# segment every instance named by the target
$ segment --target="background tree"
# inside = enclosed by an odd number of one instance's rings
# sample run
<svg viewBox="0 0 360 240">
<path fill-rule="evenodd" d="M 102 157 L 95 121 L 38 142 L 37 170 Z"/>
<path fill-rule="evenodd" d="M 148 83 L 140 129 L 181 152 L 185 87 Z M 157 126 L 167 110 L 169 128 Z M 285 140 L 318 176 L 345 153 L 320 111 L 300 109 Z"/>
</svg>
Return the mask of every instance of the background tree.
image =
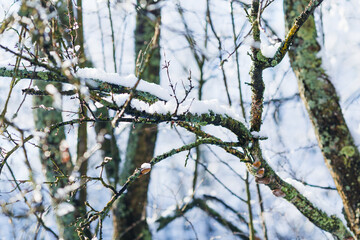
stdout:
<svg viewBox="0 0 360 240">
<path fill-rule="evenodd" d="M 80 188 L 78 197 L 75 195 L 69 198 L 62 199 L 58 195 L 58 189 L 63 188 L 69 183 L 66 176 L 70 176 L 74 168 L 65 137 L 64 129 L 62 128 L 57 132 L 52 132 L 40 142 L 41 153 L 40 151 L 41 161 L 46 172 L 46 177 L 48 182 L 55 182 L 50 187 L 54 208 L 58 209 L 62 208 L 64 204 L 70 204 L 73 209 L 73 213 L 67 214 L 65 218 L 62 213 L 57 215 L 57 219 L 59 231 L 59 236 L 66 239 L 77 239 L 76 227 L 73 224 L 77 218 L 84 216 L 86 212 L 86 187 Z M 39 31 L 39 35 L 34 42 L 37 48 L 35 50 L 37 54 L 43 57 L 47 57 L 51 56 L 51 52 L 55 52 L 63 61 L 71 56 L 64 56 L 61 50 L 62 46 L 66 49 L 74 49 L 79 45 L 79 51 L 80 67 L 85 67 L 82 20 L 81 1 L 78 0 L 77 19 L 74 14 L 72 1 L 65 2 L 60 0 L 55 7 L 49 2 L 41 1 L 42 7 L 46 10 L 49 15 L 56 11 L 60 14 L 58 19 L 53 19 L 51 23 L 51 30 L 47 35 L 45 28 L 49 27 L 44 24 L 45 19 L 40 18 L 35 20 L 38 24 L 35 28 Z M 61 108 L 61 98 L 54 98 L 51 96 L 40 96 L 34 98 L 34 116 L 36 129 L 40 131 L 51 125 L 64 121 L 60 112 L 55 110 Z M 87 162 L 84 156 L 87 149 L 87 134 L 86 123 L 79 124 L 78 133 L 77 154 L 76 167 L 79 167 L 80 174 L 86 176 L 87 166 Z M 48 85 L 46 82 L 36 80 L 34 85 L 41 91 L 56 92 L 61 92 L 62 88 L 61 84 Z M 27 7 L 22 3 L 22 16 L 27 17 L 39 15 L 39 12 L 34 8 Z M 79 119 L 87 115 L 87 109 L 83 104 L 79 111 Z M 64 27 L 69 30 L 69 34 L 65 34 L 63 39 L 54 37 L 65 31 Z M 80 101 L 84 101 L 83 96 L 79 95 Z M 91 237 L 90 232 L 86 231 L 87 236 Z M 75 85 L 80 83 L 73 82 Z"/>
<path fill-rule="evenodd" d="M 160 9 L 155 5 L 158 1 L 151 1 L 137 1 L 136 27 L 134 34 L 135 39 L 136 67 L 136 75 L 139 79 L 142 78 L 149 82 L 159 84 L 160 58 L 159 37 Z M 148 188 L 150 177 L 150 173 L 129 188 L 127 194 L 116 203 L 114 214 L 115 215 L 114 224 L 114 239 L 151 239 L 151 235 L 146 220 L 146 212 Z M 142 163 L 150 161 L 153 157 L 157 134 L 157 124 L 135 123 L 130 128 L 129 139 L 127 145 L 125 161 L 119 176 L 120 185 L 123 185 L 137 166 L 141 166 Z"/>
</svg>

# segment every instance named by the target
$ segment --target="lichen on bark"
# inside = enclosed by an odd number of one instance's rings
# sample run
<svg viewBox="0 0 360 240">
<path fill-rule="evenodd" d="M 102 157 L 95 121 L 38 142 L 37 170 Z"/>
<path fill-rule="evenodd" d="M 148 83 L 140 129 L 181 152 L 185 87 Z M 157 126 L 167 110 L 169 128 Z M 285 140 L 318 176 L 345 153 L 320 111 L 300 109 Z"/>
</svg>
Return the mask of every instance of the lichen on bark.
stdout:
<svg viewBox="0 0 360 240">
<path fill-rule="evenodd" d="M 349 227 L 358 239 L 360 236 L 360 184 L 358 180 L 360 172 L 360 155 L 345 121 L 339 102 L 339 98 L 333 85 L 321 65 L 323 61 L 317 55 L 320 50 L 320 46 L 317 40 L 317 33 L 314 18 L 311 16 L 300 29 L 294 40 L 293 45 L 289 51 L 289 55 L 292 67 L 298 80 L 299 92 L 308 112 L 315 131 L 316 136 L 326 164 L 329 169 L 339 193 L 343 201 L 347 222 Z M 300 14 L 309 2 L 304 0 L 300 1 L 286 0 L 284 4 L 286 26 L 288 30 L 294 21 L 294 17 Z"/>
</svg>

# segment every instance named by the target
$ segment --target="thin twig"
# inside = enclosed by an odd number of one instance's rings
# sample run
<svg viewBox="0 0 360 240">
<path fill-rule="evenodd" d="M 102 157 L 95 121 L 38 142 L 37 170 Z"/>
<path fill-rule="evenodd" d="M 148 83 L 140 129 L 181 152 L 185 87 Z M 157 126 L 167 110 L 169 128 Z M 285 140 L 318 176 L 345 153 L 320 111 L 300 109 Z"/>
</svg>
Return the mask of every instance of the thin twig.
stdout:
<svg viewBox="0 0 360 240">
<path fill-rule="evenodd" d="M 214 35 L 218 42 L 218 49 L 219 53 L 220 67 L 222 72 L 223 80 L 227 97 L 228 98 L 228 102 L 230 106 L 232 105 L 231 98 L 229 92 L 227 81 L 227 79 L 224 68 L 224 61 L 222 55 L 222 42 L 216 31 L 211 18 L 210 7 L 210 0 L 207 0 L 207 10 L 206 14 L 207 16 L 207 20 Z"/>
</svg>

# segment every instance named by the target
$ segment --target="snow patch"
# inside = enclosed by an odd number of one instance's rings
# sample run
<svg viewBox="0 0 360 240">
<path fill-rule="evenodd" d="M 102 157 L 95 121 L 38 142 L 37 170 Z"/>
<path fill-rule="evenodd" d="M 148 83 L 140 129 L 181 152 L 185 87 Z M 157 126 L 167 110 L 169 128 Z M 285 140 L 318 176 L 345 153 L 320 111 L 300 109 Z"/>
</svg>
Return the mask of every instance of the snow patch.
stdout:
<svg viewBox="0 0 360 240">
<path fill-rule="evenodd" d="M 60 203 L 57 207 L 57 208 L 56 212 L 57 216 L 63 216 L 69 213 L 74 211 L 75 209 L 75 207 L 69 203 L 63 202 L 64 203 Z"/>
<path fill-rule="evenodd" d="M 256 131 L 252 131 L 251 134 L 254 138 L 267 138 L 266 134 L 262 131 L 258 132 Z"/>
<path fill-rule="evenodd" d="M 273 45 L 268 45 L 264 43 L 261 43 L 260 47 L 262 55 L 268 58 L 273 58 L 276 52 L 280 46 L 281 44 L 281 42 L 277 43 Z"/>
<path fill-rule="evenodd" d="M 140 168 L 143 169 L 151 169 L 151 164 L 149 163 L 143 163 Z"/>
</svg>

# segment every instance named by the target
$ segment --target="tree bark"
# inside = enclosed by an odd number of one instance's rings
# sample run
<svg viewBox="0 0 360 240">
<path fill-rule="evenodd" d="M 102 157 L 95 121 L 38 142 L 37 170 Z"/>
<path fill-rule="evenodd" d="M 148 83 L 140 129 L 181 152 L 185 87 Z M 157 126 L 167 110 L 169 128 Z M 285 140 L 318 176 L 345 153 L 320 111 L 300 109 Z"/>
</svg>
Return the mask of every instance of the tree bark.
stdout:
<svg viewBox="0 0 360 240">
<path fill-rule="evenodd" d="M 59 203 L 67 202 L 74 206 L 74 211 L 63 216 L 57 216 L 57 220 L 60 236 L 65 239 L 79 239 L 76 229 L 76 219 L 85 215 L 86 211 L 85 203 L 87 198 L 86 187 L 81 188 L 78 195 L 74 194 L 64 199 L 57 199 L 56 194 L 57 190 L 64 187 L 69 184 L 68 178 L 71 174 L 74 167 L 68 149 L 60 142 L 65 141 L 65 136 L 64 129 L 60 127 L 59 131 L 54 131 L 47 135 L 40 143 L 42 149 L 41 156 L 41 160 L 46 173 L 47 181 L 53 182 L 57 181 L 59 182 L 50 186 L 50 191 L 54 197 L 53 205 L 56 209 Z M 52 38 L 52 48 L 57 49 L 62 49 L 56 44 L 59 40 L 55 33 L 58 29 L 59 21 L 66 26 L 74 24 L 75 19 L 72 10 L 72 1 L 57 1 L 56 10 L 60 12 L 59 19 L 54 20 Z M 46 110 L 42 108 L 37 108 L 34 112 L 35 123 L 38 130 L 43 130 L 52 125 L 62 122 L 62 118 L 61 111 L 57 110 Z M 86 122 L 79 125 L 78 131 L 77 148 L 77 163 L 80 167 L 79 171 L 82 176 L 86 175 L 87 169 L 87 162 L 83 156 L 87 149 L 87 126 Z M 85 55 L 84 53 L 83 30 L 81 0 L 78 0 L 78 6 L 77 15 L 79 27 L 77 35 L 80 36 L 72 43 L 71 33 L 66 35 L 67 45 L 80 44 L 80 58 L 83 60 Z M 52 96 L 35 96 L 34 101 L 35 108 L 41 105 L 49 108 L 53 107 L 53 100 Z M 41 81 L 37 81 L 36 85 L 40 90 L 44 91 L 48 83 Z M 83 229 L 83 234 L 88 237 L 92 237 L 89 229 Z M 44 2 L 44 6 L 48 7 L 50 12 L 53 11 L 53 6 L 49 3 Z M 82 108 L 80 118 L 86 116 L 86 108 Z M 55 83 L 56 88 L 61 92 L 61 83 Z M 80 67 L 84 67 L 84 61 L 80 62 Z M 85 182 L 81 181 L 82 185 Z"/>
<path fill-rule="evenodd" d="M 114 211 L 115 215 L 114 222 L 114 239 L 151 239 L 151 234 L 146 219 L 147 192 L 150 179 L 150 175 L 144 176 L 129 187 L 127 194 L 122 197 L 116 204 Z M 135 168 L 141 166 L 142 163 L 149 162 L 153 157 L 157 134 L 157 124 L 142 124 L 138 123 L 131 126 L 127 149 L 125 162 L 120 175 L 120 181 L 122 185 L 126 181 L 128 176 L 132 174 Z M 160 18 L 160 9 L 148 10 L 147 7 L 151 4 L 156 4 L 152 0 L 148 0 L 145 6 L 138 11 L 136 20 L 135 39 L 135 50 L 137 54 L 149 44 L 154 34 L 154 23 L 150 17 Z M 150 82 L 159 83 L 160 57 L 160 51 L 157 46 L 152 55 L 149 64 L 143 73 L 142 78 Z M 140 0 L 137 5 L 140 6 Z"/>
<path fill-rule="evenodd" d="M 349 227 L 358 239 L 360 238 L 360 154 L 346 123 L 339 102 L 339 98 L 333 85 L 321 66 L 322 60 L 317 55 L 320 50 L 320 46 L 317 40 L 317 33 L 314 18 L 310 17 L 301 28 L 294 39 L 293 45 L 289 51 L 289 55 L 292 67 L 298 80 L 299 89 L 300 95 L 305 105 L 314 128 L 318 143 L 325 160 L 325 162 L 333 178 L 338 191 L 343 201 L 345 216 Z M 292 25 L 295 16 L 298 16 L 305 8 L 308 2 L 304 0 L 300 1 L 288 0 L 284 1 L 285 20 L 287 29 Z"/>
<path fill-rule="evenodd" d="M 40 154 L 41 161 L 48 182 L 55 182 L 49 188 L 52 196 L 56 195 L 58 189 L 68 185 L 68 176 L 71 172 L 73 167 L 69 154 L 65 159 L 64 151 L 60 149 L 61 143 L 65 138 L 64 128 L 62 127 L 57 131 L 53 131 L 43 138 L 41 140 L 39 145 L 41 149 Z M 53 107 L 53 100 L 51 96 L 35 96 L 33 100 L 35 108 L 34 113 L 34 117 L 36 129 L 42 131 L 53 124 L 62 122 L 61 112 L 56 110 L 50 110 L 48 111 L 42 108 L 37 108 L 41 105 L 47 108 Z M 65 239 L 78 239 L 75 229 L 75 226 L 71 226 L 75 219 L 75 210 L 63 216 L 56 216 L 59 233 L 59 236 Z M 41 81 L 36 81 L 36 86 L 41 90 L 45 90 L 45 88 L 48 83 Z M 53 206 L 55 210 L 61 202 L 67 202 L 66 200 L 58 201 L 57 199 L 53 199 Z M 76 208 L 76 200 L 70 197 L 68 202 Z M 61 88 L 60 84 L 56 84 L 57 88 Z"/>
</svg>

